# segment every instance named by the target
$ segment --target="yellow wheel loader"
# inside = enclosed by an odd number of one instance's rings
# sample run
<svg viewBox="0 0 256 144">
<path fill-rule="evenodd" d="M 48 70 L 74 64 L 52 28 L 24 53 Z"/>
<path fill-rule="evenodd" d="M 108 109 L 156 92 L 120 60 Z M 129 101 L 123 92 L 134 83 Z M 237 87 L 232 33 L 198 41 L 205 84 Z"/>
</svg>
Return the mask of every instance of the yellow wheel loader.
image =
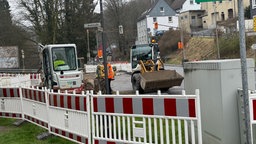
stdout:
<svg viewBox="0 0 256 144">
<path fill-rule="evenodd" d="M 130 59 L 132 67 L 131 81 L 133 88 L 133 90 L 137 90 L 141 93 L 147 92 L 148 91 L 167 90 L 171 87 L 176 86 L 180 86 L 182 82 L 183 78 L 181 75 L 174 70 L 165 70 L 163 61 L 160 58 L 159 52 L 159 48 L 157 42 L 152 44 L 136 45 L 131 48 L 130 55 Z"/>
</svg>

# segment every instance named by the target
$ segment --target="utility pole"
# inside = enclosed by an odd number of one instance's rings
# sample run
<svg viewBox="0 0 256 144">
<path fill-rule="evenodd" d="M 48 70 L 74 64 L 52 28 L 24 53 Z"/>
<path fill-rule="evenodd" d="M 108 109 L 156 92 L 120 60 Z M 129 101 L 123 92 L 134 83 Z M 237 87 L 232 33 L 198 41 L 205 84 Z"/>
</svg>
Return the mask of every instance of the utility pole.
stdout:
<svg viewBox="0 0 256 144">
<path fill-rule="evenodd" d="M 87 64 L 90 60 L 90 51 L 89 38 L 89 29 L 87 29 L 87 46 L 88 44 L 87 48 L 88 46 L 87 51 Z"/>
<path fill-rule="evenodd" d="M 243 0 L 238 0 L 238 11 L 239 29 L 240 48 L 241 65 L 242 79 L 243 97 L 244 110 L 245 122 L 245 130 L 246 140 L 246 144 L 251 144 L 251 132 L 250 121 L 249 108 L 248 101 L 249 103 L 248 88 L 248 80 L 247 71 L 246 54 L 246 50 L 245 31 L 245 24 L 244 15 Z"/>
<path fill-rule="evenodd" d="M 108 77 L 107 62 L 106 50 L 105 46 L 104 31 L 104 20 L 103 11 L 103 7 L 102 0 L 100 0 L 100 8 L 101 22 L 102 30 L 103 28 L 102 35 L 102 40 L 103 56 L 103 62 L 104 68 L 105 78 L 105 82 L 106 90 L 107 94 L 110 94 L 109 83 Z"/>
<path fill-rule="evenodd" d="M 214 8 L 214 12 L 215 20 L 215 26 L 216 40 L 217 54 L 217 59 L 220 59 L 219 43 L 218 40 L 219 42 L 218 38 L 218 34 L 217 23 L 217 15 L 216 8 L 217 10 L 216 0 L 214 2 L 214 6 L 213 4 Z"/>
</svg>

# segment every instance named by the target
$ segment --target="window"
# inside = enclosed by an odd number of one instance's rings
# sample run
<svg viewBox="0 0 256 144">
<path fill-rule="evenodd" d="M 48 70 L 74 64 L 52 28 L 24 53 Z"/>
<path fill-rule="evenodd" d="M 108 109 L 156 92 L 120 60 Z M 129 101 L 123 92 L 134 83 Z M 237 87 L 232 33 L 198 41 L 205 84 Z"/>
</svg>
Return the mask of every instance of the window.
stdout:
<svg viewBox="0 0 256 144">
<path fill-rule="evenodd" d="M 172 21 L 172 17 L 168 17 L 169 24 L 170 23 L 174 22 Z"/>
<path fill-rule="evenodd" d="M 187 15 L 185 15 L 185 19 L 187 19 Z"/>
<path fill-rule="evenodd" d="M 255 9 L 256 7 L 256 0 L 252 0 L 252 9 Z"/>
<path fill-rule="evenodd" d="M 195 19 L 195 16 L 191 16 L 191 19 Z"/>
<path fill-rule="evenodd" d="M 157 20 L 157 18 L 155 17 L 153 17 L 153 22 L 156 22 Z"/>
<path fill-rule="evenodd" d="M 164 7 L 160 7 L 160 12 L 164 12 Z"/>
<path fill-rule="evenodd" d="M 190 0 L 190 4 L 194 4 L 194 0 Z"/>
</svg>

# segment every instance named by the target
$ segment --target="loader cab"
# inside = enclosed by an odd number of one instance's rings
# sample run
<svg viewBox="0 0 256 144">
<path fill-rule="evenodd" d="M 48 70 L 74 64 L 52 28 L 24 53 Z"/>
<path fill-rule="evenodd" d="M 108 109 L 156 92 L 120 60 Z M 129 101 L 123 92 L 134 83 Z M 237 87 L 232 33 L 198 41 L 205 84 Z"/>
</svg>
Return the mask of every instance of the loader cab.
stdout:
<svg viewBox="0 0 256 144">
<path fill-rule="evenodd" d="M 82 81 L 83 77 L 82 72 L 78 70 L 78 63 L 77 58 L 76 45 L 74 44 L 54 44 L 52 45 L 46 45 L 43 50 L 42 52 L 43 58 L 42 64 L 44 77 L 44 85 L 48 88 L 55 90 L 72 90 L 81 88 L 83 85 Z"/>
<path fill-rule="evenodd" d="M 130 56 L 130 62 L 132 66 L 133 71 L 139 70 L 140 69 L 138 64 L 139 60 L 144 60 L 142 61 L 151 60 L 155 60 L 157 57 L 159 51 L 158 44 L 145 44 L 141 45 L 136 45 L 132 47 L 130 53 L 131 51 Z"/>
</svg>

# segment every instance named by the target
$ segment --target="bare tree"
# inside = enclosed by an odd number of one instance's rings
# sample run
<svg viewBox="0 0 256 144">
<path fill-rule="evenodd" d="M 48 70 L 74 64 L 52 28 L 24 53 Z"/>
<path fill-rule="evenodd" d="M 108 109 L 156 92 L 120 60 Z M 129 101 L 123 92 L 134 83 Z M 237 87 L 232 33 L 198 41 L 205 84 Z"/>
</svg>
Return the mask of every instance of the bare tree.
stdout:
<svg viewBox="0 0 256 144">
<path fill-rule="evenodd" d="M 79 56 L 85 56 L 87 52 L 84 48 L 87 45 L 85 40 L 86 38 L 86 34 L 83 26 L 85 23 L 89 23 L 95 21 L 96 15 L 95 16 L 94 11 L 96 4 L 91 0 L 20 0 L 20 6 L 26 10 L 24 14 L 29 22 L 32 24 L 35 32 L 38 37 L 36 40 L 44 44 L 55 43 L 73 43 L 77 44 Z M 90 45 L 94 48 L 95 43 L 91 42 Z"/>
<path fill-rule="evenodd" d="M 123 58 L 125 54 L 127 56 L 128 49 L 135 43 L 137 34 L 137 21 L 140 16 L 145 10 L 149 8 L 151 4 L 150 0 L 133 0 L 129 1 L 125 0 L 106 0 L 104 4 L 105 8 L 104 14 L 105 16 L 105 31 L 107 35 L 108 39 L 108 44 L 114 44 L 118 45 L 120 54 L 115 57 Z M 119 34 L 119 26 L 123 26 L 123 34 Z"/>
</svg>

